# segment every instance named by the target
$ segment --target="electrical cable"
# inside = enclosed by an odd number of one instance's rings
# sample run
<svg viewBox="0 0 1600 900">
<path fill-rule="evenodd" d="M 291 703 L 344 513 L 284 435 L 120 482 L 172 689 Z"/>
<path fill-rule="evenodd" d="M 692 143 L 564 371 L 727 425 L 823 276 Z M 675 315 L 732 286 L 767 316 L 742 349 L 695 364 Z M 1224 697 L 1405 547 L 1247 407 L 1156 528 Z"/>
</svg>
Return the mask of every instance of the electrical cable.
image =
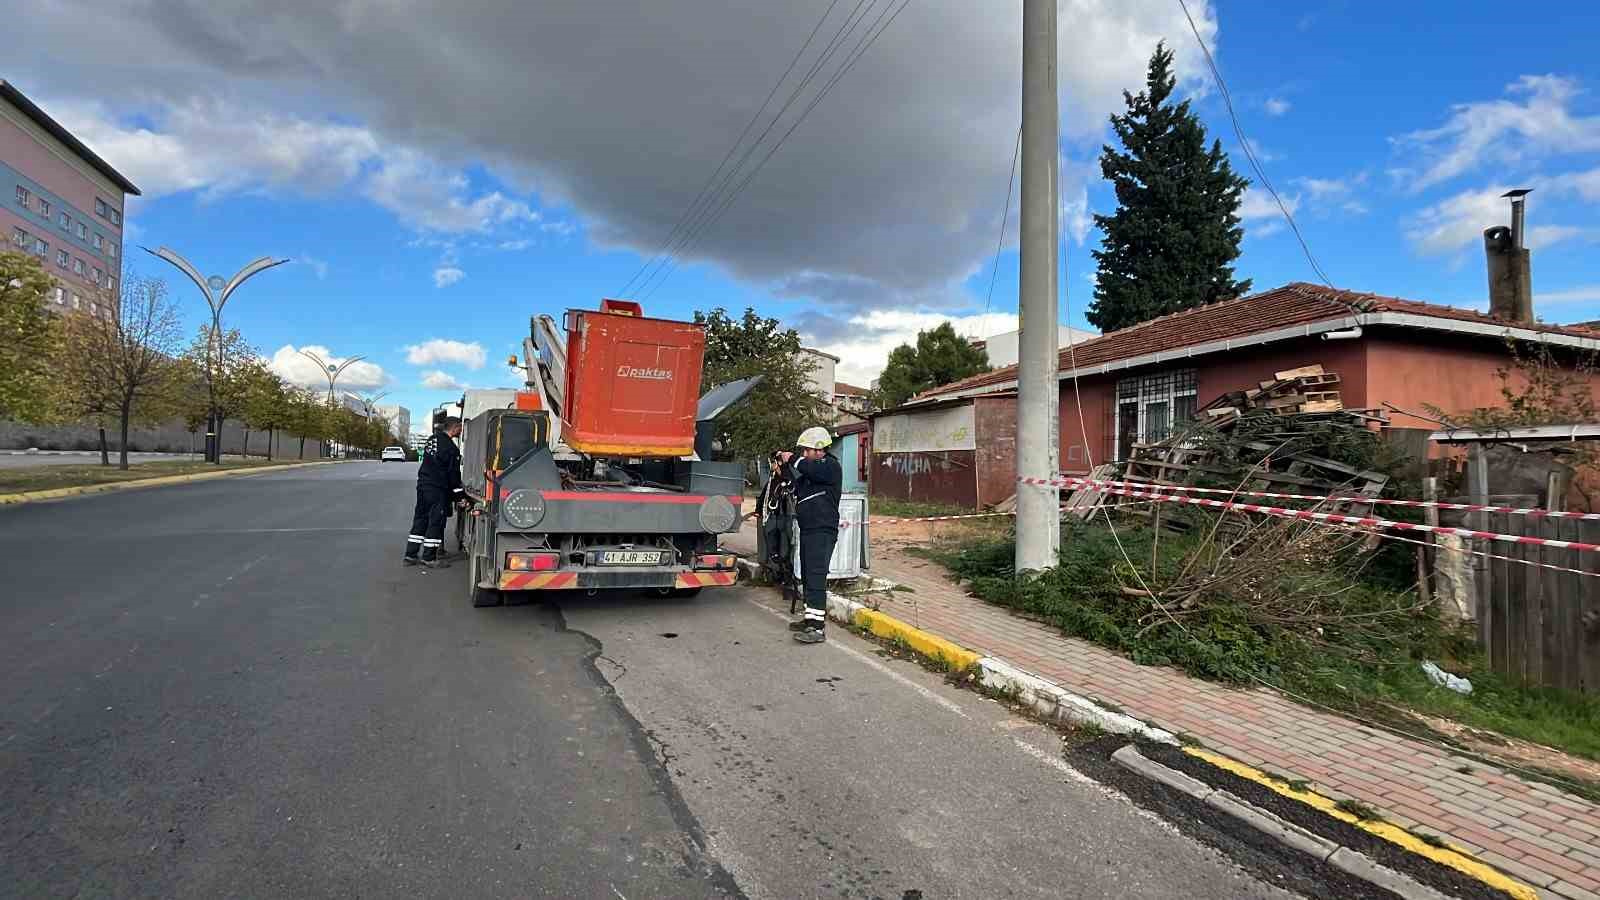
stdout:
<svg viewBox="0 0 1600 900">
<path fill-rule="evenodd" d="M 875 23 L 876 30 L 871 30 L 858 41 L 856 49 L 818 92 L 778 141 L 710 217 L 678 255 L 680 259 L 692 251 L 704 234 L 719 221 L 721 217 L 767 163 L 786 142 L 808 115 L 870 49 L 912 1 L 904 0 L 891 14 L 887 5 Z M 675 264 L 662 279 L 663 283 L 676 268 Z M 651 292 L 660 287 L 659 282 Z"/>
<path fill-rule="evenodd" d="M 1329 287 L 1334 287 L 1327 275 L 1318 263 L 1291 213 L 1271 183 L 1244 134 L 1226 85 L 1210 51 L 1201 35 L 1185 1 L 1179 0 L 1179 4 L 1203 53 L 1223 99 L 1235 133 L 1246 156 L 1262 185 L 1272 197 L 1297 240 L 1307 260 L 1319 279 Z"/>
<path fill-rule="evenodd" d="M 672 228 L 662 245 L 634 274 L 618 293 L 619 297 L 628 296 L 627 291 L 656 258 L 660 256 L 691 214 L 699 207 L 706 194 L 772 101 L 777 92 L 793 71 L 840 0 L 832 0 L 829 5 L 768 95 L 714 171 Z"/>
<path fill-rule="evenodd" d="M 707 197 L 701 208 L 688 217 L 689 221 L 674 240 L 670 241 L 654 265 L 654 269 L 637 290 L 642 291 L 662 273 L 676 267 L 675 255 L 706 220 L 750 158 L 768 137 L 777 124 L 811 84 L 826 63 L 855 29 L 878 0 L 857 0 L 857 4 L 810 65 L 808 69 L 791 91 L 783 104 L 768 122 L 765 128 L 749 146 Z"/>
<path fill-rule="evenodd" d="M 1003 214 L 994 259 L 991 280 L 988 290 L 983 316 L 980 320 L 980 328 L 984 333 L 983 337 L 987 340 L 987 317 L 990 310 L 998 272 L 998 265 L 1003 246 L 1003 241 L 1007 225 L 1020 154 L 1022 130 L 1019 126 L 1014 152 Z"/>
</svg>

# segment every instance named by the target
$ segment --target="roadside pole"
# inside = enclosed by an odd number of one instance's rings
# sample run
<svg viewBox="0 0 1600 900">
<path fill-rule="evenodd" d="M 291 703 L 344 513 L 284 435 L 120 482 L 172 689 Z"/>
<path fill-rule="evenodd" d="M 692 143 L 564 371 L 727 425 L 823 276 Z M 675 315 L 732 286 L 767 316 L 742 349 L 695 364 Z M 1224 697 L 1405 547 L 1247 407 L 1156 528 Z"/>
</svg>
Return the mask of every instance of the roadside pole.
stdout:
<svg viewBox="0 0 1600 900">
<path fill-rule="evenodd" d="M 1059 488 L 1048 483 L 1058 478 L 1059 441 L 1058 334 L 1058 258 L 1059 176 L 1056 0 L 1023 0 L 1023 52 L 1019 307 L 1020 321 L 1017 418 L 1017 475 L 1047 483 L 1017 485 L 1015 568 L 1018 572 L 1055 567 L 1059 549 Z"/>
</svg>

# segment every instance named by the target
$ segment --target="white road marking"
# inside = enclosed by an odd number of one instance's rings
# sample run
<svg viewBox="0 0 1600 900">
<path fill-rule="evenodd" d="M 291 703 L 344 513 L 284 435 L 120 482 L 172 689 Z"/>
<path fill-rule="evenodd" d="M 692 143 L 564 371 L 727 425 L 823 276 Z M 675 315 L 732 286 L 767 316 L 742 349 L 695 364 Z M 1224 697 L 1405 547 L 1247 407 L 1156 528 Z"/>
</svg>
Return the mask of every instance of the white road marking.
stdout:
<svg viewBox="0 0 1600 900">
<path fill-rule="evenodd" d="M 1059 771 L 1070 779 L 1078 783 L 1099 785 L 1093 779 L 1069 765 L 1063 760 L 1032 744 L 1018 737 L 1013 737 L 1014 744 L 1025 753 L 1042 763 Z"/>
</svg>

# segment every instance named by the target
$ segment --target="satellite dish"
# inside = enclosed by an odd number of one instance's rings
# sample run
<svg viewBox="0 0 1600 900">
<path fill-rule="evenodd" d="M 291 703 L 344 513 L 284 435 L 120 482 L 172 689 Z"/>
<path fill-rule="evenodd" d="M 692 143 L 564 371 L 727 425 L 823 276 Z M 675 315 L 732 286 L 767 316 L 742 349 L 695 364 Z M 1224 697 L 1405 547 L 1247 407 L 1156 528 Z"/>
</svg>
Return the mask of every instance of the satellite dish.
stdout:
<svg viewBox="0 0 1600 900">
<path fill-rule="evenodd" d="M 225 279 L 221 276 L 213 275 L 207 280 L 207 284 L 210 289 L 214 291 L 220 291 L 224 289 L 227 283 Z"/>
</svg>

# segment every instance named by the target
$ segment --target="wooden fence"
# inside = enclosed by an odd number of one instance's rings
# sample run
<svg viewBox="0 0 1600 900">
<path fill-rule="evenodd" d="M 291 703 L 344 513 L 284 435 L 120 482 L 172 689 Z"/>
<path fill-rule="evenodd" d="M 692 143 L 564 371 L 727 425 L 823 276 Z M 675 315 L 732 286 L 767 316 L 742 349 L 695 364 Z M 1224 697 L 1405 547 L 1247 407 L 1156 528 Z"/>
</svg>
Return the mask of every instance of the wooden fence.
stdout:
<svg viewBox="0 0 1600 900">
<path fill-rule="evenodd" d="M 1469 541 L 1478 548 L 1502 557 L 1578 571 L 1565 571 L 1522 564 L 1505 559 L 1477 559 L 1477 615 L 1480 639 L 1494 670 L 1529 684 L 1600 695 L 1600 554 L 1532 545 Z M 1600 544 L 1600 522 L 1563 519 L 1541 519 L 1511 515 L 1477 514 L 1471 517 L 1486 521 L 1481 527 L 1494 532 Z"/>
</svg>

